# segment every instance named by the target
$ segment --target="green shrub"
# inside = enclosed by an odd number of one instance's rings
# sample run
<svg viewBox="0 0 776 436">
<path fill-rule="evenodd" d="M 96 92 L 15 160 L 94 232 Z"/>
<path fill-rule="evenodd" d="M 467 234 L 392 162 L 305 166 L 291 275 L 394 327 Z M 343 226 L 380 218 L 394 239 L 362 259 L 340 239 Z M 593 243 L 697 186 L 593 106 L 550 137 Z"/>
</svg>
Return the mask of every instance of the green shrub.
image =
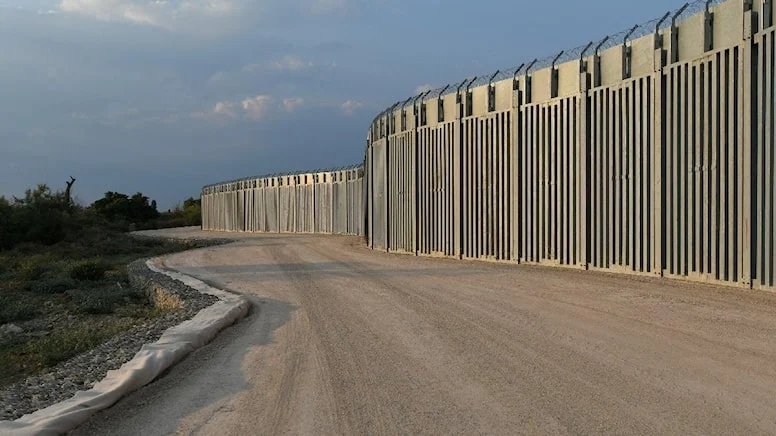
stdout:
<svg viewBox="0 0 776 436">
<path fill-rule="evenodd" d="M 0 299 L 0 324 L 3 324 L 12 322 L 25 321 L 35 318 L 38 314 L 37 306 L 34 304 L 24 300 L 10 298 L 2 296 Z"/>
<path fill-rule="evenodd" d="M 129 287 L 111 286 L 110 287 L 94 289 L 80 289 L 67 291 L 67 295 L 71 297 L 76 309 L 79 313 L 92 314 L 111 314 L 115 312 L 117 308 L 128 304 L 141 302 L 145 299 L 145 295 L 141 292 Z"/>
<path fill-rule="evenodd" d="M 2 276 L 9 272 L 13 269 L 13 263 L 10 257 L 8 256 L 0 256 L 0 276 Z"/>
<path fill-rule="evenodd" d="M 28 282 L 24 285 L 25 290 L 39 294 L 51 294 L 62 293 L 76 286 L 75 282 L 69 278 L 58 277 L 54 278 L 43 278 L 32 282 Z"/>
<path fill-rule="evenodd" d="M 21 278 L 28 281 L 38 280 L 46 271 L 46 265 L 49 260 L 44 256 L 32 256 L 22 261 L 18 267 L 18 273 Z"/>
<path fill-rule="evenodd" d="M 72 279 L 80 281 L 95 281 L 100 280 L 104 277 L 106 272 L 110 269 L 110 266 L 99 260 L 86 260 L 84 261 L 76 262 L 70 266 L 68 273 Z"/>
<path fill-rule="evenodd" d="M 127 324 L 118 323 L 107 326 L 93 326 L 89 325 L 77 327 L 54 333 L 36 340 L 30 341 L 26 347 L 25 353 L 30 361 L 37 362 L 43 366 L 51 366 L 95 347 L 130 326 Z"/>
</svg>

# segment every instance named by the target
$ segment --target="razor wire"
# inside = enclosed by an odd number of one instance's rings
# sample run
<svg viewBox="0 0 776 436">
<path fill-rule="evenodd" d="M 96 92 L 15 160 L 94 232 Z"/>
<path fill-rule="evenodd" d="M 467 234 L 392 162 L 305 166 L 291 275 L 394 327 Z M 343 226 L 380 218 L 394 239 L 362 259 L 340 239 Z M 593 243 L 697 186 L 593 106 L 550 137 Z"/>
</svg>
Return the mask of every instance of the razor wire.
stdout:
<svg viewBox="0 0 776 436">
<path fill-rule="evenodd" d="M 377 115 L 373 122 L 377 120 L 396 107 L 401 107 L 408 102 L 418 101 L 425 102 L 433 98 L 441 98 L 448 95 L 453 95 L 467 88 L 473 88 L 524 75 L 531 72 L 577 60 L 594 54 L 594 49 L 599 53 L 608 49 L 621 45 L 648 35 L 655 34 L 680 23 L 714 6 L 729 0 L 694 0 L 668 12 L 659 18 L 655 18 L 571 49 L 560 51 L 546 57 L 527 60 L 516 65 L 487 74 L 471 77 L 459 82 L 452 83 L 419 93 L 388 107 Z"/>
</svg>

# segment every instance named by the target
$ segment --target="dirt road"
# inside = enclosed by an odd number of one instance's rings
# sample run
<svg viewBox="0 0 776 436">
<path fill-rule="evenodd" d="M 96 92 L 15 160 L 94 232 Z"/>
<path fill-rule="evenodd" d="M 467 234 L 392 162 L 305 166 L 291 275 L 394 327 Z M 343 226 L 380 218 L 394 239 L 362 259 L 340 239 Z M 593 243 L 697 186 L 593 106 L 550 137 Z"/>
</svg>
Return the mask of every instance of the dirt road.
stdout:
<svg viewBox="0 0 776 436">
<path fill-rule="evenodd" d="M 171 370 L 166 376 L 92 419 L 74 434 L 160 435 L 173 433 L 213 435 L 346 434 L 776 434 L 776 294 L 577 271 L 389 255 L 366 249 L 357 238 L 265 235 L 248 237 L 237 243 L 168 256 L 166 265 L 214 284 L 249 296 L 256 306 L 249 317 Z M 169 232 L 194 236 L 195 232 Z"/>
</svg>

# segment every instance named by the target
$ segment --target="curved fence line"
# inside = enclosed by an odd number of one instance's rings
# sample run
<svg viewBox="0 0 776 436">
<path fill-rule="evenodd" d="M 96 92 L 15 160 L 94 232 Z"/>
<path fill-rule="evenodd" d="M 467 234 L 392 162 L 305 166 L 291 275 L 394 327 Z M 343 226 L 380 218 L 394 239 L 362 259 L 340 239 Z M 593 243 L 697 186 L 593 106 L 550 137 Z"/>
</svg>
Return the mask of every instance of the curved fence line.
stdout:
<svg viewBox="0 0 776 436">
<path fill-rule="evenodd" d="M 364 191 L 363 184 L 364 172 L 363 165 L 327 170 L 280 175 L 261 176 L 206 186 L 201 192 L 203 225 L 203 230 L 250 232 L 314 233 L 363 235 L 364 221 Z"/>
<path fill-rule="evenodd" d="M 693 1 L 649 22 L 563 52 L 433 90 L 397 102 L 379 114 L 368 130 L 363 183 L 362 229 L 371 247 L 394 252 L 570 267 L 660 276 L 770 289 L 776 287 L 776 123 L 776 41 L 772 0 Z M 222 213 L 230 205 L 220 202 L 203 214 Z"/>
</svg>

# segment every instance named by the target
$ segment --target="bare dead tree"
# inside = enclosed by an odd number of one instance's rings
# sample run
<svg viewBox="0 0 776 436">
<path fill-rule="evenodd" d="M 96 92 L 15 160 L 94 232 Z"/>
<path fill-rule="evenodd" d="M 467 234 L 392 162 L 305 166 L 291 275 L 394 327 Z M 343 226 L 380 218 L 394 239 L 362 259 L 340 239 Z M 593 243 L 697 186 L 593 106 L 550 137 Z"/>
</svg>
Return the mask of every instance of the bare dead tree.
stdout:
<svg viewBox="0 0 776 436">
<path fill-rule="evenodd" d="M 66 203 L 69 207 L 72 203 L 71 196 L 71 189 L 76 180 L 76 179 L 71 176 L 70 177 L 70 181 L 66 181 L 65 200 Z"/>
</svg>

